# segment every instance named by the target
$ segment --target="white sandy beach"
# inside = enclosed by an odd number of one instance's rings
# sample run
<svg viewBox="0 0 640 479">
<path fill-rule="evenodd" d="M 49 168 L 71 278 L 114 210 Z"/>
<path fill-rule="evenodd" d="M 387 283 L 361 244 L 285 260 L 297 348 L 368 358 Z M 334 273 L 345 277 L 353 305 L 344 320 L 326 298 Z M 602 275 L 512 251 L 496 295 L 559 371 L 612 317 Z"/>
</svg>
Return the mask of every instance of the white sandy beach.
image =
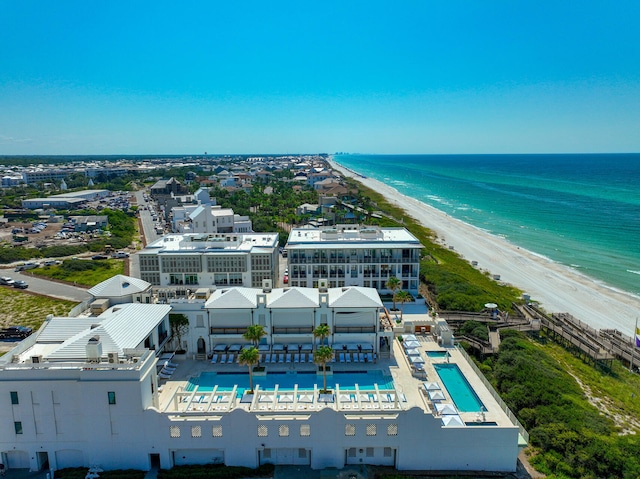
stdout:
<svg viewBox="0 0 640 479">
<path fill-rule="evenodd" d="M 383 194 L 389 201 L 400 207 L 426 227 L 435 232 L 442 243 L 452 247 L 468 261 L 478 261 L 478 267 L 501 277 L 501 281 L 511 284 L 527 293 L 548 312 L 568 312 L 578 319 L 597 329 L 616 329 L 632 337 L 636 319 L 640 314 L 640 297 L 608 287 L 565 266 L 513 245 L 506 240 L 456 219 L 437 209 L 400 193 L 395 189 L 377 180 L 359 177 L 332 161 L 332 166 L 346 176 L 353 177 L 368 187 Z"/>
</svg>

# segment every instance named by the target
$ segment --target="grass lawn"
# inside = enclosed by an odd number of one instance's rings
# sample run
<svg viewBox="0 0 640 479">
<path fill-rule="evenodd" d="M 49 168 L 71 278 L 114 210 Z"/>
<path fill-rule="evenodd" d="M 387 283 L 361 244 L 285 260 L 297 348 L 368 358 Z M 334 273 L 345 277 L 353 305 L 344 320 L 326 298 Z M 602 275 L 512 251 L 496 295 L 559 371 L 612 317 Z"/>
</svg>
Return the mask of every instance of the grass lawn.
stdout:
<svg viewBox="0 0 640 479">
<path fill-rule="evenodd" d="M 85 286 L 92 287 L 99 283 L 116 275 L 124 273 L 124 261 L 112 259 L 104 260 L 94 260 L 73 259 L 69 260 L 64 260 L 62 264 L 57 266 L 49 266 L 31 270 L 33 274 L 54 279 L 61 280 Z"/>
<path fill-rule="evenodd" d="M 65 316 L 77 303 L 72 301 L 60 300 L 28 293 L 24 291 L 18 291 L 5 287 L 0 287 L 0 326 L 3 327 L 14 325 L 19 325 L 31 327 L 35 330 L 40 326 L 45 319 L 47 315 L 52 314 L 58 316 Z"/>
</svg>

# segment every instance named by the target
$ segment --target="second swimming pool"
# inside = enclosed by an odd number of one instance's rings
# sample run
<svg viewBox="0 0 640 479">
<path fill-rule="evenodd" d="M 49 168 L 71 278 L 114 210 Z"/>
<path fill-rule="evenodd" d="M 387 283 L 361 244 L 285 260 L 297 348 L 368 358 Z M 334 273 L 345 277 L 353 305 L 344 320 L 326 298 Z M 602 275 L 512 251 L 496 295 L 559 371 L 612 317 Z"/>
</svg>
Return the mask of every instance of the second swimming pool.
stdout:
<svg viewBox="0 0 640 479">
<path fill-rule="evenodd" d="M 457 408 L 461 412 L 480 412 L 485 410 L 483 404 L 459 368 L 457 364 L 434 364 L 434 367 L 446 389 L 451 397 Z"/>
<path fill-rule="evenodd" d="M 316 384 L 319 390 L 323 388 L 323 375 L 316 375 L 314 371 L 309 373 L 301 372 L 284 372 L 280 373 L 270 373 L 265 376 L 253 376 L 253 387 L 259 386 L 261 390 L 273 390 L 277 384 L 279 391 L 292 391 L 296 384 L 301 391 L 313 391 Z M 389 375 L 385 375 L 381 370 L 371 370 L 372 371 L 342 373 L 338 372 L 327 376 L 327 388 L 333 388 L 339 383 L 340 390 L 351 391 L 355 390 L 356 383 L 360 389 L 373 389 L 376 384 L 380 390 L 394 390 L 393 378 Z M 249 374 L 204 372 L 197 377 L 190 380 L 185 388 L 186 391 L 192 391 L 197 385 L 199 391 L 206 392 L 212 391 L 217 385 L 220 392 L 232 391 L 235 385 L 240 397 L 249 386 Z"/>
</svg>

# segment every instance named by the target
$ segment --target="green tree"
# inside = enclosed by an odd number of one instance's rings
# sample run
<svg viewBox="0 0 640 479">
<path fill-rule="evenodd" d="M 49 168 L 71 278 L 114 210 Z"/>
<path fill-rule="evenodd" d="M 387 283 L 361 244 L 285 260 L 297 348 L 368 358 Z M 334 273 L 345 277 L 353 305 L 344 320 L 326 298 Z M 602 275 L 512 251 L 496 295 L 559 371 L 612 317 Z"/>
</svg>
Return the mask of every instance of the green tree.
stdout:
<svg viewBox="0 0 640 479">
<path fill-rule="evenodd" d="M 320 346 L 324 346 L 324 341 L 331 333 L 330 329 L 327 324 L 320 324 L 313 332 L 314 337 L 320 339 Z"/>
<path fill-rule="evenodd" d="M 244 339 L 252 342 L 255 348 L 257 348 L 261 338 L 267 335 L 265 328 L 261 325 L 250 325 L 247 329 L 243 335 Z M 258 357 L 258 366 L 259 364 L 259 355 Z"/>
<path fill-rule="evenodd" d="M 323 371 L 323 392 L 327 392 L 326 377 L 326 364 L 332 360 L 333 356 L 333 351 L 331 347 L 327 346 L 320 346 L 314 353 L 314 362 L 319 365 L 322 365 Z"/>
<path fill-rule="evenodd" d="M 400 289 L 401 285 L 401 281 L 396 277 L 394 276 L 390 276 L 386 282 L 386 288 L 392 291 L 393 297 L 393 309 L 396 310 L 396 292 Z"/>
<path fill-rule="evenodd" d="M 177 338 L 178 345 L 177 350 L 183 350 L 182 345 L 182 335 L 188 331 L 189 321 L 187 317 L 183 314 L 178 314 L 174 313 L 169 315 L 169 320 L 171 331 L 172 337 Z"/>
<path fill-rule="evenodd" d="M 253 366 L 258 364 L 260 355 L 258 350 L 253 346 L 247 349 L 243 349 L 240 353 L 239 358 L 239 363 L 242 365 L 247 365 L 249 369 L 250 388 L 249 393 L 253 394 Z"/>
<path fill-rule="evenodd" d="M 403 310 L 405 302 L 409 302 L 413 301 L 413 297 L 409 292 L 400 290 L 396 295 L 396 299 L 400 304 L 401 311 L 401 315 L 400 317 L 402 320 L 403 314 Z"/>
</svg>

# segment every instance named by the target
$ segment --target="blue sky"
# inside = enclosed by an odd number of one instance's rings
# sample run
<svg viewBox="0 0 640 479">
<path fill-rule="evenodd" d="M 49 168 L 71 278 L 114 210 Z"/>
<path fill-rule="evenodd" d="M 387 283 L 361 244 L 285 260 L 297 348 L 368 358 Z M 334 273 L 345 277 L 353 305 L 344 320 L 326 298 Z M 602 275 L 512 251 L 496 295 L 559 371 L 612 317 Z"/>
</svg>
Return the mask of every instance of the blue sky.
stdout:
<svg viewBox="0 0 640 479">
<path fill-rule="evenodd" d="M 293 153 L 309 152 L 414 153 L 640 152 L 640 2 L 634 1 L 384 1 L 240 1 L 236 2 L 59 1 L 4 0 L 0 5 L 0 154 Z"/>
</svg>

